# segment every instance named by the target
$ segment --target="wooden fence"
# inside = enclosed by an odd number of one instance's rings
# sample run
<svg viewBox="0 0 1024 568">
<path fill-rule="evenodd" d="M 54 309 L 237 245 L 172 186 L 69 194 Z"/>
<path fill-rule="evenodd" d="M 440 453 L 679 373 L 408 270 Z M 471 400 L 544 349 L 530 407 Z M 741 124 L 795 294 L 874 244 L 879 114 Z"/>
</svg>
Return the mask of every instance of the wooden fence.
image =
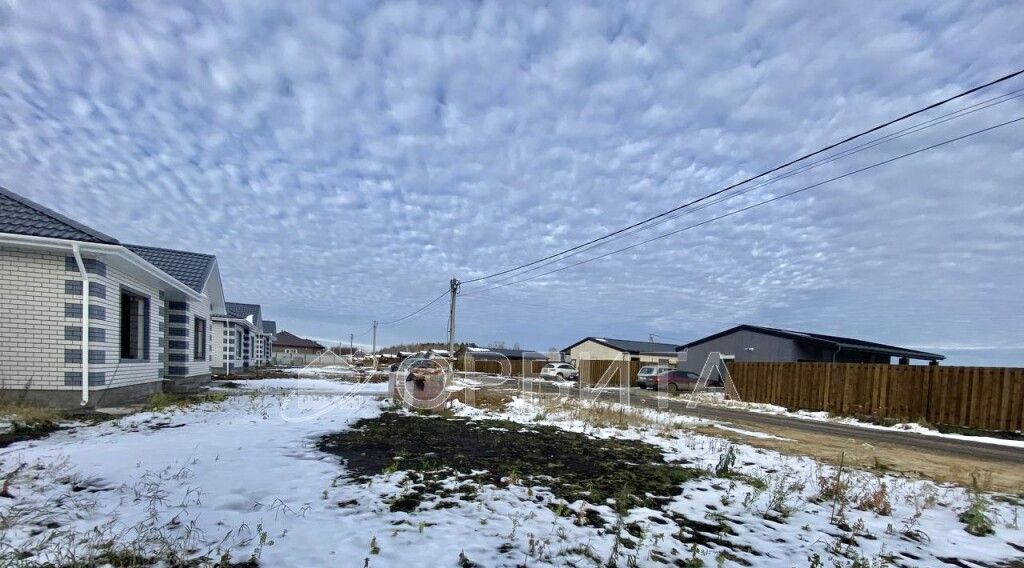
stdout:
<svg viewBox="0 0 1024 568">
<path fill-rule="evenodd" d="M 491 360 L 474 360 L 470 363 L 464 358 L 456 359 L 455 366 L 458 371 L 468 371 L 498 374 L 503 374 L 509 372 L 509 367 L 503 368 L 502 362 Z M 534 377 L 539 375 L 540 370 L 549 362 L 544 360 L 510 360 L 511 375 L 516 376 L 525 376 Z"/>
<path fill-rule="evenodd" d="M 1024 430 L 1024 368 L 964 367 L 842 363 L 730 363 L 728 368 L 742 400 L 747 402 L 768 403 L 790 408 L 901 421 L 917 421 L 990 430 L 1011 431 Z"/>
<path fill-rule="evenodd" d="M 587 386 L 593 386 L 598 383 L 605 373 L 612 369 L 608 382 L 605 386 L 612 387 L 618 387 L 626 385 L 636 386 L 638 373 L 640 368 L 651 363 L 642 363 L 638 361 L 608 360 L 579 360 L 578 365 L 580 373 L 580 383 Z"/>
</svg>

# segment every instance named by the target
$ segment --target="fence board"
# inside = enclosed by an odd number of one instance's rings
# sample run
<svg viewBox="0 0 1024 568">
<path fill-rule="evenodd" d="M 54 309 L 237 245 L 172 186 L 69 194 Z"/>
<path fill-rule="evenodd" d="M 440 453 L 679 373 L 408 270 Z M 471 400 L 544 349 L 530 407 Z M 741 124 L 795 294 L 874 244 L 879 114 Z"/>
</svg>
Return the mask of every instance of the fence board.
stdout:
<svg viewBox="0 0 1024 568">
<path fill-rule="evenodd" d="M 990 430 L 1021 431 L 1024 427 L 1024 368 L 954 367 L 843 363 L 743 363 L 729 362 L 730 373 L 742 400 L 788 407 L 848 415 L 872 416 L 878 419 L 905 421 L 922 421 Z M 600 362 L 594 369 L 598 378 L 613 362 Z M 630 383 L 634 383 L 637 367 L 630 367 Z"/>
</svg>

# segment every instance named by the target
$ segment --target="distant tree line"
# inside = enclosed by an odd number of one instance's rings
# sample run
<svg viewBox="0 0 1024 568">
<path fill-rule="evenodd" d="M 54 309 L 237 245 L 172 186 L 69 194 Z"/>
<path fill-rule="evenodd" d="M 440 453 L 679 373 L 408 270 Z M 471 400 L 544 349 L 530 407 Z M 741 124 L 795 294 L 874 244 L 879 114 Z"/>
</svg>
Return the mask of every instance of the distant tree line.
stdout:
<svg viewBox="0 0 1024 568">
<path fill-rule="evenodd" d="M 422 342 L 418 343 L 410 343 L 398 344 L 379 348 L 379 352 L 396 353 L 400 351 L 407 352 L 416 352 L 429 349 L 437 349 L 446 350 L 448 346 L 447 342 Z M 454 347 L 457 351 L 463 347 L 477 347 L 477 344 L 472 342 L 456 342 Z"/>
</svg>

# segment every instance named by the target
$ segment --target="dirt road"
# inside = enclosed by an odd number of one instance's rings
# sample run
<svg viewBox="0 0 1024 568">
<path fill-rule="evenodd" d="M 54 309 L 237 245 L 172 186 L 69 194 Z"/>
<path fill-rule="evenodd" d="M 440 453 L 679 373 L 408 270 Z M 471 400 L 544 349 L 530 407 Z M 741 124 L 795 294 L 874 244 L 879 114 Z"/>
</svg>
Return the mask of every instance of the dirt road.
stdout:
<svg viewBox="0 0 1024 568">
<path fill-rule="evenodd" d="M 1018 466 L 1024 465 L 1024 449 L 982 442 L 953 439 L 900 431 L 877 429 L 727 408 L 704 405 L 687 408 L 686 401 L 657 396 L 653 393 L 635 388 L 630 390 L 630 402 L 633 406 L 671 411 L 680 414 L 739 424 L 747 424 L 762 428 L 766 427 L 780 428 L 790 431 L 844 438 L 856 444 L 864 443 L 917 450 L 970 460 L 980 460 Z M 586 391 L 592 394 L 599 393 L 599 400 L 614 402 L 619 401 L 619 394 L 612 390 L 599 391 Z M 541 385 L 545 392 L 560 392 L 557 385 L 537 381 L 532 384 Z M 561 389 L 562 393 L 580 394 L 580 389 Z"/>
</svg>

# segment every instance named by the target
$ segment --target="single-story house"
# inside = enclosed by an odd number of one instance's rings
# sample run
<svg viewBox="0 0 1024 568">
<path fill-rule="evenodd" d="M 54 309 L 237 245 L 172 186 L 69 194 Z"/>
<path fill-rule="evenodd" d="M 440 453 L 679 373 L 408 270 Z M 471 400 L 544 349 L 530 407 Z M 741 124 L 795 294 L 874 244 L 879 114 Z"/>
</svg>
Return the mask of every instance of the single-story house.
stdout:
<svg viewBox="0 0 1024 568">
<path fill-rule="evenodd" d="M 470 347 L 466 346 L 461 348 L 455 352 L 455 356 L 456 360 L 462 361 L 469 365 L 476 361 L 500 361 L 504 359 L 511 361 L 547 361 L 548 357 L 536 351 L 517 349 L 491 348 L 484 348 Z"/>
<path fill-rule="evenodd" d="M 0 346 L 0 396 L 19 401 L 56 406 L 101 406 L 136 401 L 174 387 L 178 382 L 194 384 L 209 379 L 209 348 L 202 331 L 209 328 L 209 310 L 223 295 L 214 256 L 123 245 L 116 239 L 0 187 Z"/>
<path fill-rule="evenodd" d="M 228 373 L 251 367 L 256 367 L 269 363 L 272 350 L 269 339 L 270 335 L 264 332 L 260 305 L 226 301 L 224 313 L 212 315 L 214 327 L 214 344 L 212 366 L 216 371 Z"/>
<path fill-rule="evenodd" d="M 184 302 L 168 302 L 165 311 L 165 358 L 167 362 L 165 390 L 186 390 L 209 382 L 211 374 L 212 313 L 223 311 L 225 303 L 221 277 L 216 257 L 208 254 L 129 244 L 127 248 L 208 298 L 208 303 L 188 305 Z"/>
<path fill-rule="evenodd" d="M 273 350 L 274 354 L 293 355 L 299 354 L 304 355 L 317 355 L 325 351 L 325 347 L 317 342 L 299 337 L 287 331 L 281 330 L 275 336 L 273 342 Z"/>
<path fill-rule="evenodd" d="M 680 354 L 678 367 L 682 370 L 701 372 L 709 353 L 718 352 L 739 362 L 829 362 L 890 363 L 892 358 L 898 358 L 900 363 L 907 364 L 911 359 L 927 361 L 934 364 L 945 358 L 943 355 L 852 338 L 743 324 L 678 347 Z"/>
<path fill-rule="evenodd" d="M 626 360 L 665 365 L 676 365 L 677 361 L 676 345 L 656 342 L 627 340 L 596 337 L 587 337 L 561 350 L 564 358 L 579 368 L 578 362 L 585 359 L 594 360 L 612 360 L 621 361 Z"/>
</svg>

